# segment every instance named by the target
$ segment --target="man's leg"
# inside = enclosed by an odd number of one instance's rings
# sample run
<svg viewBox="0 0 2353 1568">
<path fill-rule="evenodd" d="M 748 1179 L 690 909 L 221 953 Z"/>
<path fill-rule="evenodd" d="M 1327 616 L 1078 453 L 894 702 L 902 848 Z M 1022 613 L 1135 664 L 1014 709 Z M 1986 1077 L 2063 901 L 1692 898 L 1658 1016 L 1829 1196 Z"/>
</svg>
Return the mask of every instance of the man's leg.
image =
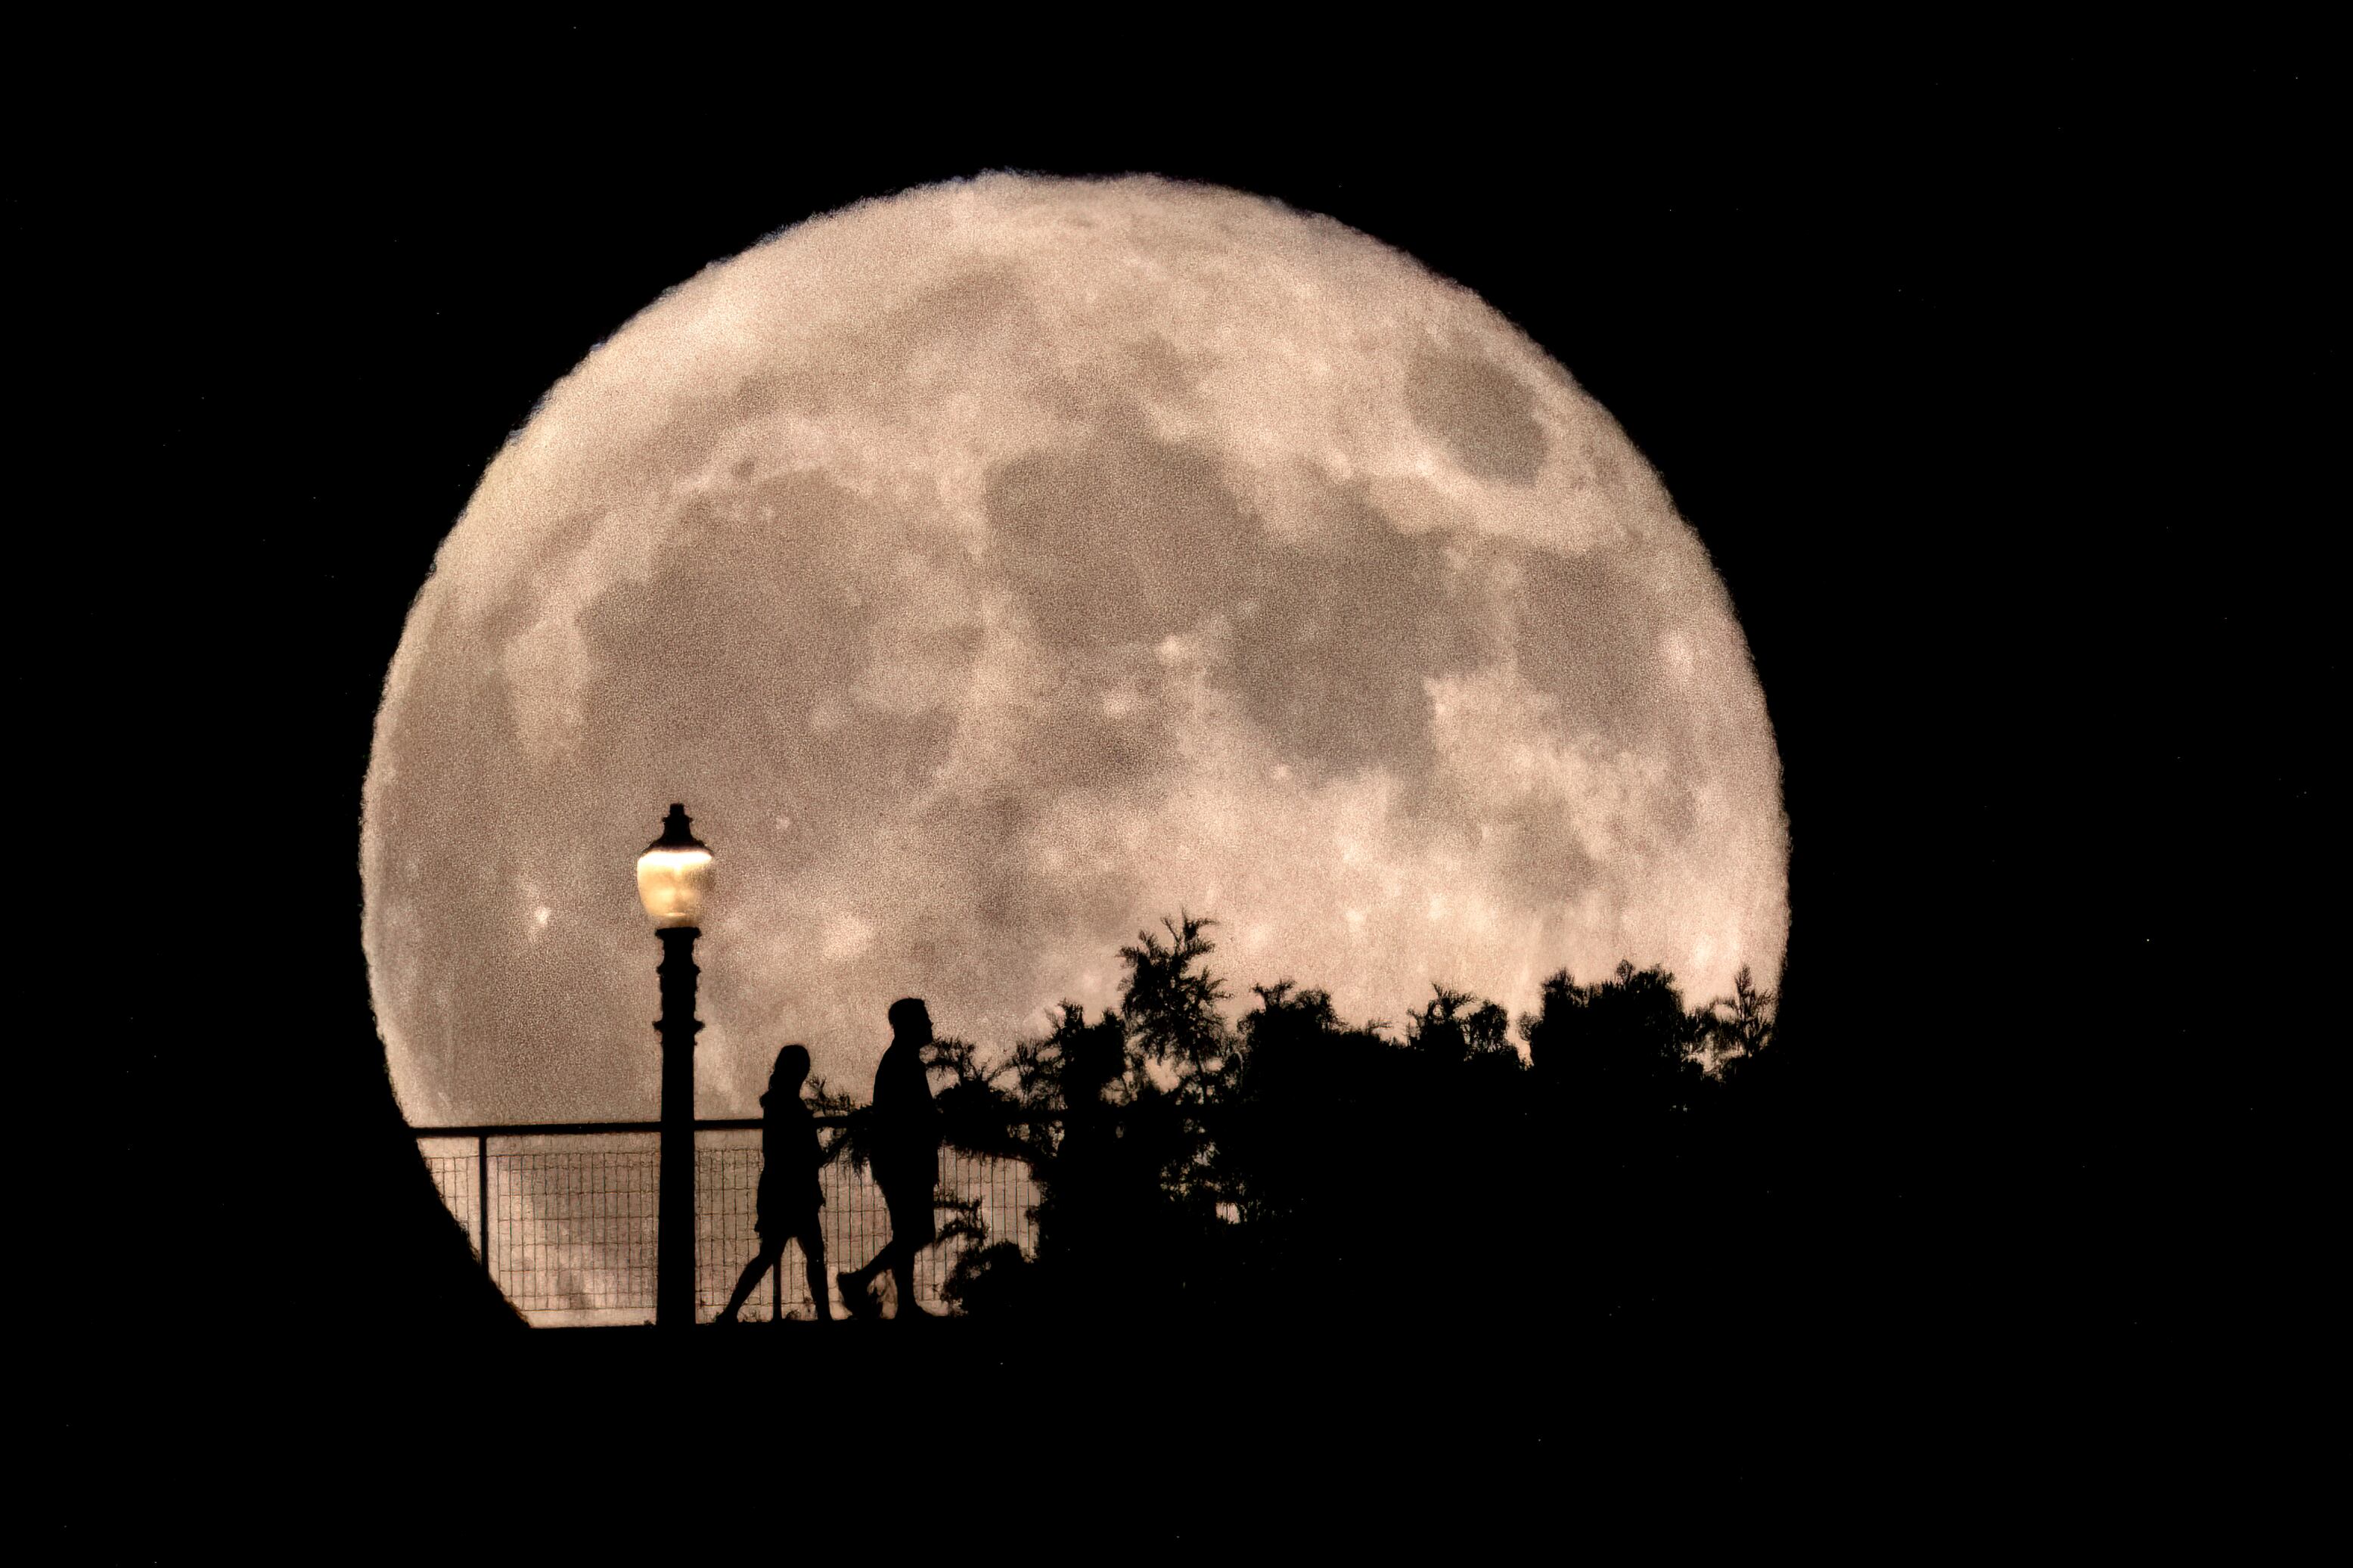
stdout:
<svg viewBox="0 0 2353 1568">
<path fill-rule="evenodd" d="M 914 1247 L 899 1244 L 894 1237 L 894 1255 L 891 1267 L 897 1295 L 896 1316 L 902 1319 L 928 1315 L 916 1303 L 913 1280 Z"/>
<path fill-rule="evenodd" d="M 839 1273 L 835 1278 L 841 1292 L 845 1308 L 853 1317 L 871 1317 L 879 1313 L 880 1306 L 871 1294 L 871 1281 L 875 1274 L 889 1264 L 896 1239 L 895 1233 L 892 1241 L 887 1243 L 861 1268 Z"/>
<path fill-rule="evenodd" d="M 867 1263 L 859 1268 L 841 1271 L 836 1275 L 837 1281 L 846 1293 L 853 1289 L 862 1290 L 868 1288 L 872 1277 L 886 1267 L 891 1249 L 891 1243 L 887 1241 Z"/>
<path fill-rule="evenodd" d="M 931 1205 L 933 1194 L 927 1189 L 917 1198 L 894 1207 L 892 1215 L 893 1232 L 891 1268 L 897 1294 L 896 1317 L 910 1319 L 934 1316 L 918 1304 L 913 1279 L 916 1255 L 937 1237 Z"/>
<path fill-rule="evenodd" d="M 881 1186 L 885 1211 L 891 1221 L 891 1237 L 863 1267 L 837 1274 L 837 1280 L 843 1293 L 846 1305 L 857 1312 L 871 1298 L 871 1283 L 875 1276 L 886 1269 L 895 1270 L 894 1261 L 902 1235 L 906 1228 L 901 1222 L 901 1205 L 892 1201 L 895 1188 L 886 1184 Z"/>
</svg>

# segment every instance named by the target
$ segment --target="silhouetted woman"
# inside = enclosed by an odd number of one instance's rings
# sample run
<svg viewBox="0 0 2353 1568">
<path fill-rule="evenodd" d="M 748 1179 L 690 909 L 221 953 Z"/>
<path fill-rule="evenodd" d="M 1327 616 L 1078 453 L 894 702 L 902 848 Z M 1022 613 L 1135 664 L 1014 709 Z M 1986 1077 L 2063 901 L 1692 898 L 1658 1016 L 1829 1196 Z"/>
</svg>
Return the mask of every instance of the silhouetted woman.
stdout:
<svg viewBox="0 0 2353 1568">
<path fill-rule="evenodd" d="M 832 1321 L 819 1213 L 824 1202 L 818 1177 L 822 1156 L 816 1123 L 799 1095 L 812 1067 L 807 1047 L 793 1043 L 779 1049 L 767 1090 L 763 1096 L 763 1167 L 758 1185 L 756 1230 L 762 1237 L 760 1251 L 744 1268 L 720 1321 L 732 1322 L 765 1272 L 779 1265 L 786 1240 L 798 1240 L 804 1254 L 806 1279 L 818 1321 Z"/>
</svg>

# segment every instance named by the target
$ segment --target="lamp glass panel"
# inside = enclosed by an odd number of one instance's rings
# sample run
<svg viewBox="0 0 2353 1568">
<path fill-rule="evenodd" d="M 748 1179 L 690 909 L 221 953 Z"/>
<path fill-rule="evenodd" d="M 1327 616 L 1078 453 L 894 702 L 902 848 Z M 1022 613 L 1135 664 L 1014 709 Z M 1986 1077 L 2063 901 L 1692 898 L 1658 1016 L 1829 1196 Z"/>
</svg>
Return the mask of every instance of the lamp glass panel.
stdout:
<svg viewBox="0 0 2353 1568">
<path fill-rule="evenodd" d="M 641 904 L 657 928 L 700 926 L 703 903 L 711 885 L 712 857 L 706 848 L 649 849 L 638 859 L 638 883 Z"/>
</svg>

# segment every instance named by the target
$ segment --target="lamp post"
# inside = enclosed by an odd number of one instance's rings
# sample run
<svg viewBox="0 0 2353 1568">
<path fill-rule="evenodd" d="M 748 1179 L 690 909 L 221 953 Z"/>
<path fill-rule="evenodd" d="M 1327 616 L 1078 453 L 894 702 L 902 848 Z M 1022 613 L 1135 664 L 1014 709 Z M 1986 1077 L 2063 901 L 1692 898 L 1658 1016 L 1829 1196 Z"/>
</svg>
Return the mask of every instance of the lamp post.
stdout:
<svg viewBox="0 0 2353 1568">
<path fill-rule="evenodd" d="M 654 1026 L 661 1041 L 659 1190 L 657 1238 L 656 1321 L 658 1326 L 688 1328 L 696 1321 L 694 1095 L 693 1047 L 702 1025 L 694 1018 L 698 969 L 691 957 L 704 900 L 712 883 L 712 852 L 693 837 L 684 805 L 673 803 L 663 824 L 663 833 L 638 858 L 637 873 L 639 898 L 662 945 L 663 956 L 659 970 L 662 1012 Z"/>
</svg>

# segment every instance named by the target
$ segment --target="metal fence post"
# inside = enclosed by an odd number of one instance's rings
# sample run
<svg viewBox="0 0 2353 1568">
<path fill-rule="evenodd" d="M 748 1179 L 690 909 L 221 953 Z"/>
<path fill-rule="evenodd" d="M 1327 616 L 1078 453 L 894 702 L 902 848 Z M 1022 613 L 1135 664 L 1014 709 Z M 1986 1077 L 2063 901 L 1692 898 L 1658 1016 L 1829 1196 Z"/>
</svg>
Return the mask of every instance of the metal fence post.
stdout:
<svg viewBox="0 0 2353 1568">
<path fill-rule="evenodd" d="M 478 1196 L 478 1233 L 482 1270 L 486 1279 L 491 1278 L 490 1213 L 488 1184 L 488 1133 L 482 1133 L 477 1139 Z"/>
</svg>

